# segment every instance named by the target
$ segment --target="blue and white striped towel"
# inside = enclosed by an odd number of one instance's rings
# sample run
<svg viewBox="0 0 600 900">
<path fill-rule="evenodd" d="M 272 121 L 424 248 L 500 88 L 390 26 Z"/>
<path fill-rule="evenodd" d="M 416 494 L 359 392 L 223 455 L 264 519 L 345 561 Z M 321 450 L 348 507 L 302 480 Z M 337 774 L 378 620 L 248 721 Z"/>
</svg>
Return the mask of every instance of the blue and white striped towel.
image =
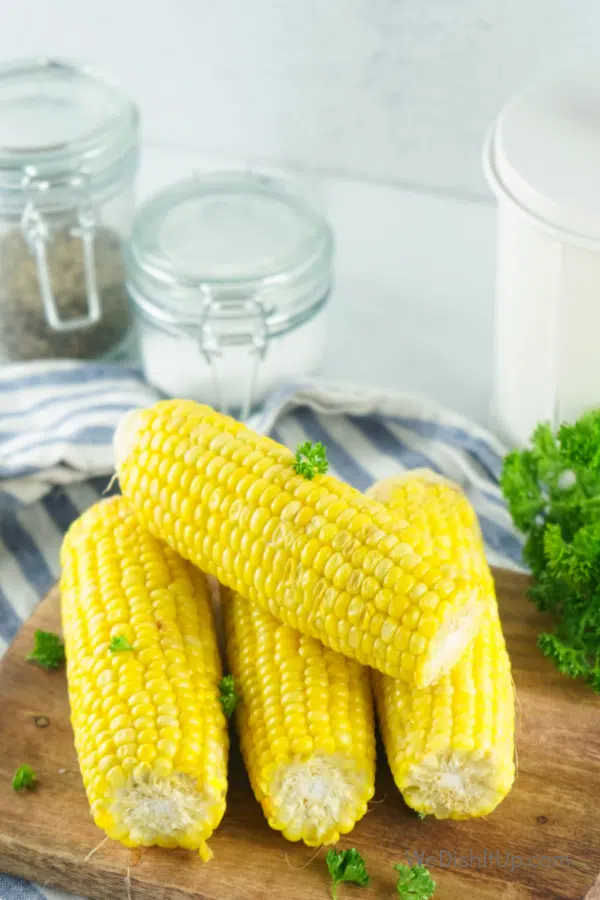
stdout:
<svg viewBox="0 0 600 900">
<path fill-rule="evenodd" d="M 0 655 L 13 638 L 19 628 L 58 577 L 58 553 L 63 534 L 73 520 L 103 494 L 112 472 L 111 440 L 117 421 L 126 410 L 154 402 L 159 396 L 134 370 L 115 366 L 66 362 L 14 364 L 0 368 Z M 490 563 L 516 568 L 521 567 L 521 543 L 512 526 L 498 487 L 504 448 L 493 436 L 460 416 L 424 400 L 402 394 L 362 390 L 317 382 L 292 384 L 276 393 L 252 421 L 253 427 L 294 448 L 303 440 L 321 440 L 327 447 L 332 472 L 362 490 L 401 469 L 428 466 L 461 484 L 479 515 Z M 0 900 L 62 900 L 66 895 L 0 875 Z"/>
</svg>

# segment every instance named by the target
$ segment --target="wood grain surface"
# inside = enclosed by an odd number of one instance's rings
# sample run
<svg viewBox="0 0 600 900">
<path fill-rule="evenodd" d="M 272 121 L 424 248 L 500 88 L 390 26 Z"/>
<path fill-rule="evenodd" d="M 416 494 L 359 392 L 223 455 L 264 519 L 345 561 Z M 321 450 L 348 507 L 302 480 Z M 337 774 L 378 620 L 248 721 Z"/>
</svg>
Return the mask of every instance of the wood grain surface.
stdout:
<svg viewBox="0 0 600 900">
<path fill-rule="evenodd" d="M 512 660 L 517 693 L 518 777 L 513 792 L 488 819 L 459 822 L 420 821 L 403 803 L 380 752 L 376 796 L 371 810 L 342 845 L 355 846 L 364 854 L 372 877 L 368 889 L 340 885 L 339 900 L 368 900 L 397 897 L 392 864 L 405 859 L 407 851 L 424 854 L 438 884 L 435 900 L 579 900 L 592 891 L 600 870 L 600 699 L 588 688 L 560 676 L 536 648 L 536 635 L 546 623 L 525 598 L 526 578 L 506 572 L 495 572 L 503 622 Z M 0 664 L 0 871 L 100 900 L 249 900 L 270 896 L 283 900 L 315 900 L 330 897 L 330 885 L 322 853 L 288 842 L 269 829 L 250 790 L 234 739 L 230 767 L 230 786 L 226 816 L 210 843 L 215 857 L 207 865 L 189 851 L 129 850 L 108 840 L 89 856 L 104 838 L 90 817 L 73 747 L 64 671 L 49 673 L 23 661 L 36 627 L 59 631 L 59 598 L 56 589 L 45 599 Z M 39 787 L 32 793 L 16 794 L 9 786 L 14 770 L 27 761 L 39 775 Z M 35 723 L 41 715 L 50 719 L 46 728 Z"/>
</svg>

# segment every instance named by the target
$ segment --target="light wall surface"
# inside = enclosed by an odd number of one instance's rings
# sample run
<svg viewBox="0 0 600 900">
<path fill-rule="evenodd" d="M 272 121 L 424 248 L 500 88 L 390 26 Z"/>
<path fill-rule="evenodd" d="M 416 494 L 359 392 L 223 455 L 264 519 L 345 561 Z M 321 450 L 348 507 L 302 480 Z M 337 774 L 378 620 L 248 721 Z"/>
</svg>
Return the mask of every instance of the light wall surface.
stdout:
<svg viewBox="0 0 600 900">
<path fill-rule="evenodd" d="M 600 6 L 596 0 L 167 0 L 0 0 L 0 59 L 33 54 L 62 55 L 90 60 L 118 77 L 142 106 L 146 142 L 221 158 L 312 170 L 360 179 L 469 195 L 488 196 L 478 160 L 485 131 L 507 98 L 528 79 L 548 70 L 599 54 Z"/>
</svg>

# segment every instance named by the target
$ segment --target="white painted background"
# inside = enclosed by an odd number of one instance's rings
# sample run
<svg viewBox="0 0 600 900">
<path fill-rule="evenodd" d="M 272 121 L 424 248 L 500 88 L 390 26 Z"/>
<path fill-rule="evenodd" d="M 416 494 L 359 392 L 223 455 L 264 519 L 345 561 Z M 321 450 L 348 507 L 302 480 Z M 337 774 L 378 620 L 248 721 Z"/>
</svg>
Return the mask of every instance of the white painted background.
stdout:
<svg viewBox="0 0 600 900">
<path fill-rule="evenodd" d="M 76 57 L 92 62 L 117 76 L 142 107 L 146 156 L 142 174 L 142 193 L 206 163 L 240 163 L 306 170 L 338 233 L 338 274 L 326 375 L 424 392 L 485 422 L 491 381 L 495 214 L 480 168 L 480 149 L 487 127 L 510 95 L 532 76 L 600 54 L 600 5 L 597 0 L 23 0 L 0 0 L 0 59 L 35 54 Z M 373 314 L 387 325 L 385 332 L 371 328 Z"/>
<path fill-rule="evenodd" d="M 478 161 L 480 143 L 488 123 L 509 95 L 533 74 L 600 52 L 600 6 L 596 0 L 0 0 L 0 58 L 35 53 L 74 55 L 92 60 L 116 74 L 142 105 L 147 141 L 197 150 L 207 154 L 294 165 L 371 179 L 481 194 L 485 192 Z"/>
</svg>

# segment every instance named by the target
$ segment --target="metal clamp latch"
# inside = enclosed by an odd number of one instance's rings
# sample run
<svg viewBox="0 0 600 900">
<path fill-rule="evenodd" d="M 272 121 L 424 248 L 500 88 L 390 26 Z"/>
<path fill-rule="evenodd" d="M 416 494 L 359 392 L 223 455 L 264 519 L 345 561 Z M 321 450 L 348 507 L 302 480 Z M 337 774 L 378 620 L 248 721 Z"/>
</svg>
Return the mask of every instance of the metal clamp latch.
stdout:
<svg viewBox="0 0 600 900">
<path fill-rule="evenodd" d="M 205 358 L 211 367 L 216 403 L 221 412 L 227 412 L 219 363 L 225 347 L 247 346 L 250 357 L 250 364 L 240 416 L 243 421 L 249 417 L 260 362 L 266 355 L 269 339 L 265 309 L 261 298 L 257 296 L 248 297 L 230 292 L 213 297 L 208 288 L 204 287 L 204 311 L 200 332 L 200 348 Z M 228 374 L 224 370 L 223 377 Z"/>
<path fill-rule="evenodd" d="M 24 176 L 22 184 L 27 196 L 27 200 L 21 219 L 22 232 L 35 258 L 45 317 L 50 327 L 57 331 L 73 331 L 99 322 L 102 314 L 101 301 L 97 285 L 94 250 L 94 236 L 96 228 L 96 219 L 90 199 L 85 177 L 79 173 L 69 178 L 64 183 L 64 189 L 77 191 L 80 198 L 76 206 L 76 223 L 70 230 L 70 234 L 81 239 L 87 304 L 87 310 L 84 315 L 63 319 L 60 314 L 52 287 L 46 248 L 51 238 L 51 229 L 38 204 L 39 198 L 44 192 L 56 187 L 57 183 L 28 172 Z"/>
</svg>

